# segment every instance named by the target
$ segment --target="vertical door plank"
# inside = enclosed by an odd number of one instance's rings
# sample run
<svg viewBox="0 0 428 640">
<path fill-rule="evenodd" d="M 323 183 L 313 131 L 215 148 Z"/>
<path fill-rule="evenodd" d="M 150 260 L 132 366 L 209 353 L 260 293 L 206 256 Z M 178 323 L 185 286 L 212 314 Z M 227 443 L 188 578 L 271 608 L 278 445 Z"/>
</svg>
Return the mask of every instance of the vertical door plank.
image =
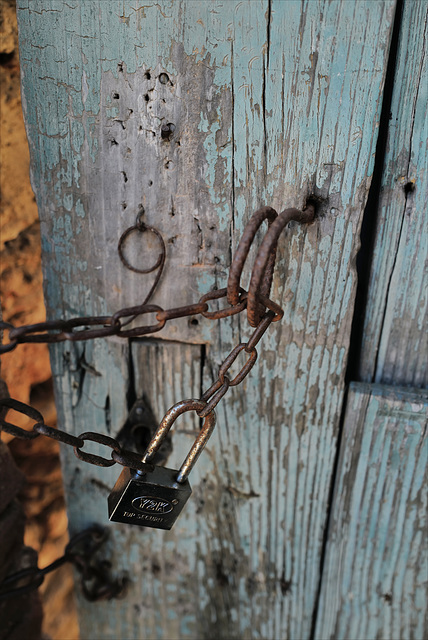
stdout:
<svg viewBox="0 0 428 640">
<path fill-rule="evenodd" d="M 395 2 L 286 2 L 263 0 L 252 2 L 91 2 L 18 0 L 25 116 L 32 158 L 33 182 L 42 222 L 46 297 L 49 317 L 106 313 L 141 302 L 150 280 L 124 270 L 117 255 L 117 240 L 143 204 L 146 221 L 160 229 L 168 243 L 167 266 L 154 302 L 169 307 L 194 301 L 213 286 L 225 286 L 231 254 L 253 210 L 264 203 L 281 208 L 304 205 L 309 195 L 319 200 L 317 221 L 306 230 L 292 224 L 281 240 L 272 297 L 286 308 L 283 323 L 272 327 L 260 348 L 259 363 L 239 389 L 233 389 L 219 407 L 217 429 L 191 478 L 194 492 L 190 509 L 169 534 L 113 525 L 112 563 L 131 570 L 133 582 L 127 601 L 81 606 L 85 634 L 112 637 L 210 638 L 309 637 L 316 598 L 323 536 L 333 469 L 356 282 L 354 266 L 361 218 L 371 181 L 381 101 Z M 133 355 L 115 338 L 73 348 L 70 364 L 68 344 L 53 349 L 60 423 L 76 434 L 88 428 L 114 434 L 124 425 L 133 363 L 137 394 L 148 389 L 158 418 L 172 403 L 208 387 L 231 347 L 251 335 L 244 318 L 220 321 L 172 322 L 157 336 L 165 339 L 164 351 L 140 344 L 133 353 L 150 353 L 159 368 L 154 378 L 143 356 Z M 105 523 L 105 509 L 87 476 L 79 481 L 73 452 L 63 455 L 69 501 L 70 527 L 75 532 L 91 517 Z M 104 495 L 118 471 L 85 470 L 104 484 Z M 164 121 L 177 124 L 172 140 L 164 141 L 158 131 Z M 130 262 L 141 260 L 140 244 L 129 247 Z M 207 347 L 200 371 L 194 361 L 202 344 Z M 161 366 L 175 372 L 160 385 Z M 146 541 L 150 539 L 156 562 L 148 561 Z M 195 347 L 175 347 L 166 340 L 193 343 Z M 70 397 L 81 388 L 80 400 L 74 408 Z M 179 455 L 187 444 L 176 437 Z M 100 374 L 89 375 L 84 362 Z"/>
<path fill-rule="evenodd" d="M 425 551 L 427 498 L 424 483 L 428 453 L 427 430 L 427 394 L 423 391 L 352 382 L 348 398 L 341 451 L 330 525 L 315 638 L 323 639 L 348 639 L 405 638 L 420 640 L 426 637 L 426 555 Z"/>
<path fill-rule="evenodd" d="M 199 584 L 196 577 L 203 564 L 203 554 L 198 548 L 201 538 L 199 509 L 203 498 L 197 490 L 202 478 L 197 467 L 191 479 L 194 492 L 185 510 L 170 532 L 118 524 L 110 525 L 110 543 L 103 552 L 112 564 L 113 572 L 117 574 L 127 573 L 132 583 L 125 599 L 96 603 L 87 602 L 79 593 L 79 617 L 81 637 L 118 638 L 166 638 L 199 637 Z M 136 341 L 132 346 L 132 359 L 135 375 L 126 389 L 116 389 L 117 393 L 131 393 L 140 399 L 143 395 L 159 421 L 176 399 L 200 395 L 200 346 L 158 341 Z M 69 516 L 73 530 L 79 530 L 90 521 L 106 524 L 107 496 L 123 468 L 118 465 L 106 470 L 77 462 L 72 453 L 66 452 L 65 467 L 69 498 Z M 178 420 L 173 430 L 171 454 L 166 463 L 168 467 L 178 469 L 199 429 L 199 420 L 195 415 L 187 414 Z M 126 414 L 121 421 L 117 418 L 113 421 L 111 435 L 116 438 L 126 421 Z M 119 381 L 117 372 L 113 372 L 112 381 L 117 385 Z M 102 429 L 102 423 L 91 427 L 97 431 Z"/>
<path fill-rule="evenodd" d="M 266 13 L 267 27 L 264 46 L 254 49 L 264 32 L 254 26 L 247 46 L 234 48 L 234 130 L 235 206 L 245 213 L 235 217 L 236 240 L 252 208 L 266 193 L 273 206 L 302 206 L 308 194 L 322 199 L 316 224 L 304 230 L 292 225 L 281 241 L 272 297 L 285 307 L 285 318 L 279 326 L 273 326 L 260 345 L 260 361 L 240 389 L 232 389 L 218 409 L 218 443 L 216 483 L 224 486 L 221 508 L 205 515 L 215 534 L 208 540 L 214 565 L 219 565 L 224 579 L 223 591 L 237 620 L 223 630 L 226 638 L 239 629 L 238 637 L 309 638 L 318 585 L 321 552 L 334 459 L 355 290 L 354 262 L 359 243 L 358 232 L 372 172 L 385 59 L 386 33 L 378 25 L 391 26 L 392 5 L 369 3 L 311 3 L 273 2 Z M 239 326 L 220 323 L 218 340 L 211 339 L 207 353 L 206 387 L 230 347 L 250 334 L 242 320 Z M 220 616 L 222 602 L 217 584 L 213 584 L 209 595 Z M 248 31 L 256 22 L 242 18 L 242 4 L 236 14 Z"/>
<path fill-rule="evenodd" d="M 428 128 L 427 103 L 428 72 L 427 51 L 428 8 L 426 2 L 406 0 L 403 9 L 385 161 L 382 180 L 378 218 L 369 288 L 360 366 L 361 380 L 421 387 L 427 386 L 426 337 L 425 333 L 427 304 L 426 285 L 426 273 L 428 237 L 426 218 L 428 186 L 427 153 Z"/>
</svg>

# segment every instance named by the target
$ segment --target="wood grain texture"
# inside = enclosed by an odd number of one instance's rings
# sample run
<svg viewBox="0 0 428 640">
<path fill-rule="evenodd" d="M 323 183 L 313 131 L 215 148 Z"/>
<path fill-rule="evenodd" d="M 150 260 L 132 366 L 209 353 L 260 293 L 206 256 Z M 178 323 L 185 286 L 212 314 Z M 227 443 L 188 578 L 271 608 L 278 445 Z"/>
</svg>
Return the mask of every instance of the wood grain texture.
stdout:
<svg viewBox="0 0 428 640">
<path fill-rule="evenodd" d="M 292 224 L 281 241 L 272 297 L 285 307 L 285 319 L 265 336 L 258 364 L 244 384 L 219 406 L 217 429 L 192 475 L 193 501 L 172 532 L 150 532 L 113 525 L 112 563 L 130 568 L 134 584 L 126 602 L 91 605 L 81 602 L 82 624 L 88 637 L 247 638 L 309 638 L 318 585 L 321 553 L 334 460 L 355 291 L 355 262 L 360 224 L 372 174 L 381 101 L 395 2 L 286 2 L 262 0 L 251 2 L 45 2 L 18 0 L 25 116 L 32 157 L 32 178 L 42 222 L 46 296 L 49 316 L 106 312 L 141 301 L 149 281 L 124 270 L 115 251 L 119 234 L 133 222 L 140 203 L 145 206 L 147 222 L 159 228 L 168 242 L 167 268 L 154 301 L 169 307 L 193 301 L 213 286 L 224 286 L 231 255 L 248 218 L 259 205 L 302 206 L 310 194 L 320 199 L 317 221 L 306 230 Z M 165 339 L 164 348 L 139 345 L 133 353 L 150 354 L 133 356 L 136 393 L 147 392 L 158 418 L 173 403 L 208 387 L 230 348 L 250 335 L 244 318 L 231 320 L 170 323 L 158 336 Z M 89 428 L 115 434 L 125 420 L 132 359 L 127 346 L 114 339 L 87 345 L 57 347 L 53 353 L 61 424 L 76 434 Z M 80 528 L 90 518 L 104 523 L 106 487 L 114 484 L 116 472 L 89 468 L 78 472 L 72 451 L 63 453 L 72 531 Z M 159 125 L 167 119 L 177 125 L 171 142 L 159 138 Z M 204 342 L 206 355 L 199 371 L 193 360 Z M 181 456 L 189 440 L 177 440 L 176 456 Z M 130 249 L 130 259 L 142 259 L 138 244 Z M 175 348 L 173 339 L 195 344 Z"/>
<path fill-rule="evenodd" d="M 428 73 L 427 50 L 428 10 L 426 2 L 406 0 L 404 4 L 393 92 L 386 153 L 382 181 L 376 234 L 364 329 L 360 370 L 361 380 L 421 387 L 427 387 L 426 328 L 427 296 L 426 276 L 428 235 L 426 219 L 428 186 L 427 154 L 428 150 Z"/>
<path fill-rule="evenodd" d="M 315 638 L 322 640 L 351 640 L 384 638 L 418 640 L 426 638 L 427 569 L 426 558 L 427 510 L 426 477 L 428 452 L 427 429 L 427 414 L 428 398 L 426 392 L 395 387 L 353 383 L 349 393 L 329 532 L 320 603 Z"/>
</svg>

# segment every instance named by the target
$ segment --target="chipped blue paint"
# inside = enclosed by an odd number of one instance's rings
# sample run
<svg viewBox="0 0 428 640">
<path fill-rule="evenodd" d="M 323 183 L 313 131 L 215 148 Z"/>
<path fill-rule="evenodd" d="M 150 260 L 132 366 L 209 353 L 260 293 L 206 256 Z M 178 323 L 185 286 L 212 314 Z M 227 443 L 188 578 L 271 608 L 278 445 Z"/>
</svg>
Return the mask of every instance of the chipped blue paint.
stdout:
<svg viewBox="0 0 428 640">
<path fill-rule="evenodd" d="M 428 441 L 426 437 L 426 412 L 428 404 L 426 393 L 411 389 L 354 383 L 351 387 L 345 419 L 343 442 L 338 471 L 338 481 L 333 502 L 333 509 L 318 619 L 315 638 L 337 637 L 342 638 L 414 637 L 420 640 L 424 637 L 423 625 L 426 606 L 423 563 L 419 561 L 423 554 L 423 532 L 426 525 L 426 493 L 424 489 L 424 473 L 428 456 Z"/>
<path fill-rule="evenodd" d="M 428 125 L 427 111 L 428 97 L 428 59 L 426 46 L 428 30 L 428 8 L 425 2 L 406 1 L 403 8 L 402 24 L 398 47 L 394 87 L 392 96 L 391 115 L 381 189 L 379 215 L 377 224 L 365 319 L 360 371 L 362 380 L 425 387 L 428 379 L 426 353 L 426 318 L 428 299 L 426 291 L 425 262 L 428 243 L 426 216 L 428 186 L 427 153 Z M 406 184 L 411 188 L 405 192 Z"/>
</svg>

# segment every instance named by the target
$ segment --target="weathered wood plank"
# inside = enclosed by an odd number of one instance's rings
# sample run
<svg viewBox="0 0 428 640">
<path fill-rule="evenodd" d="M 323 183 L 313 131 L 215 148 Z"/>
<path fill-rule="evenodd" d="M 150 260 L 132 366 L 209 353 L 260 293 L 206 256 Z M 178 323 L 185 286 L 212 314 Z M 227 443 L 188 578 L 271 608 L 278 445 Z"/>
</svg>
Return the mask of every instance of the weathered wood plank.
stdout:
<svg viewBox="0 0 428 640">
<path fill-rule="evenodd" d="M 352 383 L 348 398 L 338 471 L 338 479 L 335 489 L 315 638 L 322 640 L 397 638 L 420 640 L 427 637 L 426 618 L 427 589 L 426 542 L 426 520 L 427 498 L 425 482 L 427 467 L 428 443 L 426 435 L 428 398 L 425 392 L 386 386 Z"/>
<path fill-rule="evenodd" d="M 282 241 L 273 297 L 286 307 L 282 326 L 272 328 L 260 347 L 260 362 L 242 389 L 232 391 L 219 410 L 219 470 L 215 469 L 216 483 L 227 490 L 219 511 L 205 513 L 215 539 L 223 540 L 219 551 L 211 554 L 227 578 L 222 593 L 213 584 L 207 613 L 217 608 L 216 618 L 221 622 L 219 637 L 230 637 L 238 629 L 237 637 L 309 637 L 319 575 L 319 565 L 334 456 L 355 288 L 354 260 L 358 246 L 358 231 L 371 174 L 376 133 L 376 115 L 368 128 L 367 109 L 374 115 L 380 105 L 380 93 L 375 98 L 379 70 L 383 67 L 371 46 L 379 35 L 378 27 L 367 10 L 381 9 L 381 4 L 333 3 L 319 7 L 309 2 L 301 14 L 293 3 L 272 3 L 269 58 L 261 42 L 257 51 L 260 59 L 251 63 L 260 29 L 253 28 L 245 48 L 234 47 L 234 122 L 235 156 L 235 201 L 237 208 L 249 207 L 262 194 L 270 194 L 274 207 L 285 201 L 299 206 L 310 192 L 324 199 L 316 225 L 304 231 L 292 228 Z M 221 323 L 218 341 L 211 339 L 206 357 L 214 371 L 232 342 L 234 331 Z M 236 614 L 236 626 L 221 609 L 226 592 L 228 605 Z M 235 227 L 239 233 L 247 217 L 235 215 Z M 242 19 L 243 28 L 250 30 L 256 21 Z M 263 77 L 267 78 L 264 96 L 259 87 Z M 240 323 L 241 336 L 249 335 L 244 323 Z M 258 122 L 256 104 L 262 109 Z M 348 46 L 356 52 L 344 54 Z M 263 65 L 257 75 L 255 64 Z M 284 34 L 300 34 L 295 39 Z"/>
<path fill-rule="evenodd" d="M 224 286 L 232 249 L 253 209 L 266 202 L 276 207 L 302 206 L 310 194 L 321 199 L 316 223 L 306 230 L 292 226 L 281 243 L 272 296 L 286 307 L 285 320 L 264 339 L 259 363 L 249 379 L 218 408 L 218 428 L 192 476 L 193 503 L 173 532 L 148 532 L 114 525 L 113 564 L 131 568 L 133 586 L 126 602 L 81 606 L 85 634 L 105 637 L 308 638 L 316 598 L 322 543 L 334 458 L 355 289 L 355 262 L 359 228 L 373 169 L 379 112 L 395 2 L 212 2 L 42 2 L 19 0 L 19 12 L 24 105 L 33 166 L 33 181 L 43 227 L 48 315 L 101 313 L 140 302 L 148 281 L 124 270 L 115 251 L 120 233 L 133 222 L 139 203 L 145 205 L 147 222 L 159 228 L 169 242 L 166 272 L 154 301 L 167 306 L 192 302 L 214 285 Z M 80 385 L 82 345 L 71 348 L 76 365 L 62 360 L 69 347 L 54 349 L 61 423 L 77 434 L 88 427 L 115 434 L 125 419 L 130 353 L 114 339 L 86 347 L 85 359 L 101 376 L 88 374 Z M 200 351 L 199 343 L 207 343 L 203 371 L 190 365 L 185 394 L 178 381 L 184 371 L 171 343 L 166 342 L 156 366 L 173 371 L 174 390 L 148 371 L 143 357 L 134 357 L 138 393 L 148 390 L 158 418 L 174 402 L 206 388 L 230 348 L 249 334 L 245 319 L 172 323 L 159 336 L 197 344 L 181 348 L 183 361 Z M 106 522 L 101 487 L 89 478 L 113 485 L 116 472 L 93 469 L 78 473 L 72 452 L 64 452 L 71 530 L 79 529 L 89 518 Z M 167 119 L 178 127 L 171 142 L 159 138 L 159 125 Z M 150 539 L 157 561 L 149 564 L 143 542 Z M 74 408 L 70 397 L 80 390 L 81 401 Z M 138 261 L 138 245 L 130 253 Z M 108 394 L 111 410 L 105 411 Z"/>
<path fill-rule="evenodd" d="M 379 210 L 364 329 L 360 367 L 360 378 L 366 381 L 422 387 L 427 385 L 426 330 L 426 313 L 427 309 L 426 278 L 428 235 L 426 220 L 428 185 L 427 153 L 428 147 L 428 77 L 427 54 L 428 7 L 425 1 L 406 0 L 404 4 L 391 109 L 387 146 L 380 197 Z"/>
</svg>

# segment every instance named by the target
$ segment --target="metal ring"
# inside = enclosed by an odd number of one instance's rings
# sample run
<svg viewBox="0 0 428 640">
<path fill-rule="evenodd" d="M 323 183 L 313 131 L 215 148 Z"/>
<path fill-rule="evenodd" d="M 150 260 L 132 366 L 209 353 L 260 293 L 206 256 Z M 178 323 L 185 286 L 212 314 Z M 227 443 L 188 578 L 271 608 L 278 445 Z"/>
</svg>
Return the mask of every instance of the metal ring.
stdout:
<svg viewBox="0 0 428 640">
<path fill-rule="evenodd" d="M 63 334 L 68 340 L 75 341 L 92 339 L 102 337 L 108 337 L 116 334 L 120 327 L 118 324 L 112 324 L 112 316 L 95 316 L 93 317 L 76 318 L 66 321 L 66 326 L 63 331 Z M 99 325 L 103 328 L 87 329 L 78 329 L 81 327 L 93 326 L 94 325 Z"/>
<path fill-rule="evenodd" d="M 131 316 L 131 321 L 135 320 L 138 316 L 150 313 L 156 313 L 156 318 L 158 313 L 162 312 L 163 310 L 159 305 L 146 305 L 146 304 L 119 310 L 111 318 L 111 323 L 115 326 L 119 325 L 115 332 L 118 335 L 124 337 L 137 337 L 143 335 L 145 335 L 159 331 L 164 327 L 166 320 L 161 318 L 156 325 L 141 326 L 124 331 L 122 327 L 128 325 L 129 321 L 125 322 L 122 326 L 120 319 L 125 317 Z"/>
<path fill-rule="evenodd" d="M 174 308 L 167 310 L 161 311 L 156 314 L 156 318 L 159 322 L 166 321 L 177 318 L 181 318 L 193 315 L 202 314 L 208 310 L 208 304 L 204 302 L 199 302 L 194 304 L 181 307 Z"/>
<path fill-rule="evenodd" d="M 121 454 L 114 451 L 112 453 L 112 459 L 117 463 L 129 468 L 138 470 L 144 473 L 152 472 L 156 466 L 152 464 L 146 464 L 141 462 L 141 454 L 126 450 L 121 450 Z"/>
<path fill-rule="evenodd" d="M 219 378 L 200 398 L 207 403 L 206 406 L 203 410 L 198 412 L 199 417 L 204 418 L 214 409 L 227 392 L 230 386 L 230 380 L 227 376 L 223 376 L 223 382 Z"/>
<path fill-rule="evenodd" d="M 257 352 L 255 348 L 248 350 L 248 343 L 240 343 L 233 349 L 223 362 L 219 368 L 218 378 L 222 383 L 224 382 L 225 374 L 230 368 L 243 349 L 249 356 L 249 358 L 235 377 L 229 381 L 230 386 L 235 386 L 240 384 L 255 364 L 258 356 Z"/>
<path fill-rule="evenodd" d="M 275 315 L 274 311 L 270 310 L 264 315 L 251 337 L 248 341 L 245 350 L 249 353 L 254 350 L 260 340 L 271 324 L 271 323 L 275 321 Z"/>
<path fill-rule="evenodd" d="M 121 236 L 118 243 L 118 251 L 120 259 L 126 268 L 137 273 L 144 274 L 150 273 L 162 265 L 165 258 L 166 248 L 162 236 L 158 230 L 153 227 L 147 225 L 141 221 L 139 217 L 141 214 L 137 215 L 137 223 L 126 230 Z M 140 269 L 132 266 L 123 254 L 123 248 L 126 238 L 135 231 L 142 233 L 146 231 L 150 231 L 156 235 L 160 242 L 161 246 L 161 251 L 156 262 L 152 267 L 145 269 Z"/>
<path fill-rule="evenodd" d="M 64 327 L 67 327 L 67 321 L 63 320 L 50 320 L 48 321 L 17 327 L 9 333 L 13 341 L 15 339 L 20 343 L 52 343 L 64 341 L 66 339 L 63 333 Z M 54 331 L 59 331 L 59 333 L 48 333 L 49 330 Z"/>
<path fill-rule="evenodd" d="M 75 447 L 84 447 L 84 441 L 68 433 L 46 425 L 38 423 L 39 424 L 34 425 L 33 430 L 39 434 L 56 440 L 63 444 L 66 444 Z"/>
</svg>

